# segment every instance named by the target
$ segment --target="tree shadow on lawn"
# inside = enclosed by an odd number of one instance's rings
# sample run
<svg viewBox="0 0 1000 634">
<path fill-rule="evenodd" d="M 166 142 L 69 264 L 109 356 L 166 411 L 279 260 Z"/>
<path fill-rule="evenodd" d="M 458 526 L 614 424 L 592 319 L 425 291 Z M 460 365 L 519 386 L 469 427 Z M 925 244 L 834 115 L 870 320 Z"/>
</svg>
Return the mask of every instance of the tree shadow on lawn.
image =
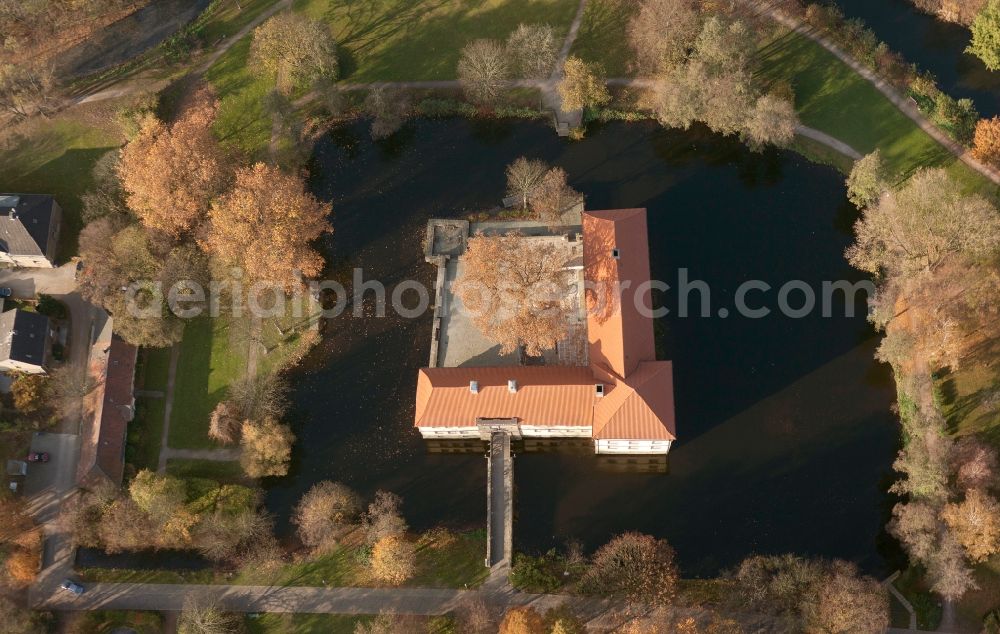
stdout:
<svg viewBox="0 0 1000 634">
<path fill-rule="evenodd" d="M 351 4 L 345 16 L 343 7 L 331 7 L 323 16 L 333 27 L 333 36 L 338 43 L 349 51 L 356 64 L 355 68 L 342 68 L 345 72 L 343 79 L 357 74 L 356 80 L 409 80 L 454 79 L 462 47 L 476 38 L 495 38 L 503 40 L 520 23 L 548 23 L 563 31 L 572 19 L 577 2 L 554 0 L 518 4 L 515 10 L 509 1 L 483 11 L 479 3 L 467 0 L 457 3 L 438 0 L 415 3 L 393 0 L 389 8 L 383 9 L 373 2 L 360 16 L 355 14 L 356 4 Z M 352 27 L 337 28 L 338 24 Z"/>
<path fill-rule="evenodd" d="M 626 25 L 634 10 L 634 5 L 622 0 L 593 0 L 585 7 L 585 14 L 571 52 L 589 62 L 600 62 L 609 76 L 627 75 L 631 73 L 629 66 L 631 51 L 627 43 Z"/>
<path fill-rule="evenodd" d="M 208 423 L 212 410 L 225 397 L 226 387 L 220 387 L 210 391 L 210 380 L 213 349 L 213 321 L 205 316 L 188 323 L 185 328 L 176 375 L 168 441 L 169 446 L 173 448 L 211 448 L 217 445 L 207 437 Z M 228 326 L 222 326 L 228 333 Z"/>
</svg>

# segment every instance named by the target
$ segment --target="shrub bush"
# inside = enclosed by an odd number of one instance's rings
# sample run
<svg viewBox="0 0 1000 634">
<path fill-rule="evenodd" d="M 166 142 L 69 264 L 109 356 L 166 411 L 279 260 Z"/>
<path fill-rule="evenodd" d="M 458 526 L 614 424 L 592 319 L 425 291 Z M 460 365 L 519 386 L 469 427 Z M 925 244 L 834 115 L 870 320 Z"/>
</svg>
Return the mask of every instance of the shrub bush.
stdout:
<svg viewBox="0 0 1000 634">
<path fill-rule="evenodd" d="M 563 583 L 563 577 L 562 573 L 565 567 L 562 559 L 554 550 L 550 550 L 546 554 L 536 557 L 519 553 L 515 553 L 510 577 L 511 583 L 515 588 L 529 592 L 540 593 L 551 593 L 558 589 Z"/>
<path fill-rule="evenodd" d="M 37 306 L 37 312 L 53 319 L 65 319 L 68 315 L 68 310 L 65 304 L 50 295 L 44 294 L 40 294 Z"/>
</svg>

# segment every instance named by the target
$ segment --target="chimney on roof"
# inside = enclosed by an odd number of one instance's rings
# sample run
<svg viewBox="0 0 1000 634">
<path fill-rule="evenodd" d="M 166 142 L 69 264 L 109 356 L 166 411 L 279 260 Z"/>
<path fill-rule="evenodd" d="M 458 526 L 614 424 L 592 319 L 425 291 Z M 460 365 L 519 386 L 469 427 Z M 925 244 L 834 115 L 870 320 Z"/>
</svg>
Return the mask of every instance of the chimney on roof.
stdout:
<svg viewBox="0 0 1000 634">
<path fill-rule="evenodd" d="M 508 388 L 509 392 L 513 394 L 517 392 L 517 381 L 514 379 L 509 379 L 508 382 Z"/>
<path fill-rule="evenodd" d="M 605 392 L 603 383 L 595 383 L 595 396 L 599 398 L 604 396 Z"/>
<path fill-rule="evenodd" d="M 471 380 L 469 384 L 469 389 L 472 394 L 478 394 L 479 392 L 479 385 L 478 381 L 474 380 Z"/>
</svg>

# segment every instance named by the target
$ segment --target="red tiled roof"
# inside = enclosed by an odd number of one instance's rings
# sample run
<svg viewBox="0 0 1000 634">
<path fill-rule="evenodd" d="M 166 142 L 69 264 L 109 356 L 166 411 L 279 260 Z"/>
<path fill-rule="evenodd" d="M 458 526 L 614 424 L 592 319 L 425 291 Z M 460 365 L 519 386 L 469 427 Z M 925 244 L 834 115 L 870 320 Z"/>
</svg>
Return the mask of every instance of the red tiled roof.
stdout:
<svg viewBox="0 0 1000 634">
<path fill-rule="evenodd" d="M 650 279 L 648 240 L 645 208 L 613 211 L 592 211 L 583 213 L 584 274 L 589 287 L 587 291 L 589 358 L 596 370 L 604 370 L 619 378 L 629 375 L 641 361 L 655 360 L 655 346 L 652 320 L 640 314 L 636 306 L 634 289 Z M 618 285 L 627 281 L 631 283 L 627 289 L 619 293 Z M 642 299 L 648 306 L 648 293 Z"/>
<path fill-rule="evenodd" d="M 108 353 L 104 379 L 97 389 L 97 407 L 93 416 L 86 417 L 81 438 L 81 448 L 77 476 L 78 482 L 84 486 L 93 484 L 97 479 L 106 478 L 117 484 L 122 483 L 124 468 L 124 449 L 128 422 L 132 419 L 134 402 L 133 387 L 137 354 L 137 348 L 114 336 Z"/>
<path fill-rule="evenodd" d="M 672 363 L 668 361 L 646 361 L 640 363 L 636 370 L 624 380 L 618 381 L 614 388 L 596 405 L 594 412 L 593 437 L 597 439 L 667 440 L 675 440 L 675 424 L 672 373 Z"/>
<path fill-rule="evenodd" d="M 595 380 L 587 367 L 549 366 L 511 366 L 497 367 L 424 368 L 419 371 L 417 390 L 415 425 L 419 427 L 475 427 L 478 418 L 517 418 L 522 424 L 550 426 L 591 426 L 595 396 Z M 516 393 L 509 392 L 508 382 L 511 378 L 517 382 Z M 479 393 L 470 392 L 470 381 L 478 381 Z"/>
</svg>

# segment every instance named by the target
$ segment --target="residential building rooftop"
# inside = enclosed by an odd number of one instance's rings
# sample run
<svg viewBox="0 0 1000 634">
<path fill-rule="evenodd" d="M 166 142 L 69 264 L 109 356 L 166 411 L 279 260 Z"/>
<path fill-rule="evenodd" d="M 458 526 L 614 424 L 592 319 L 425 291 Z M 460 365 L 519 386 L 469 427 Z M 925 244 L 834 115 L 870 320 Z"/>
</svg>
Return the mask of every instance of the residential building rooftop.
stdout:
<svg viewBox="0 0 1000 634">
<path fill-rule="evenodd" d="M 58 215 L 54 213 L 55 201 L 51 195 L 37 194 L 0 194 L 0 249 L 12 256 L 46 256 L 51 253 L 55 234 L 52 230 L 53 223 L 58 222 Z"/>
<path fill-rule="evenodd" d="M 47 361 L 49 320 L 46 316 L 37 313 L 16 309 L 0 313 L 0 362 L 11 361 L 41 367 Z"/>
<path fill-rule="evenodd" d="M 80 458 L 77 471 L 77 480 L 83 486 L 93 485 L 102 478 L 120 486 L 124 473 L 124 454 L 127 426 L 134 416 L 134 394 L 133 387 L 138 349 L 114 335 L 111 342 L 103 368 L 103 374 L 94 396 L 95 409 L 92 416 L 85 417 L 81 438 Z"/>
</svg>

